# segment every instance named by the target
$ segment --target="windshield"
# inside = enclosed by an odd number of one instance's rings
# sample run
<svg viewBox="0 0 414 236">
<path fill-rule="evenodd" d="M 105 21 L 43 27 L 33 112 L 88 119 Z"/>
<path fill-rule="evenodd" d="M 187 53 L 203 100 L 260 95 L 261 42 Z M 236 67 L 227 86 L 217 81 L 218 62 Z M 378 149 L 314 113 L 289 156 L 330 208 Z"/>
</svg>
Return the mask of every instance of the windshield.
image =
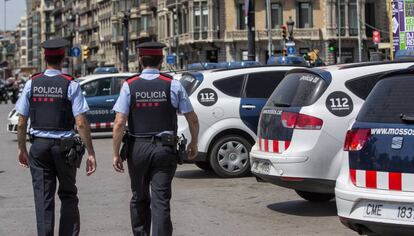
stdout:
<svg viewBox="0 0 414 236">
<path fill-rule="evenodd" d="M 363 122 L 393 123 L 399 124 L 404 122 L 402 118 L 403 116 L 414 117 L 414 109 L 413 105 L 414 101 L 414 93 L 412 92 L 414 88 L 414 81 L 412 78 L 405 76 L 398 77 L 400 78 L 385 79 L 377 83 L 362 107 L 358 115 L 357 120 Z"/>
<path fill-rule="evenodd" d="M 286 76 L 285 77 L 275 90 L 268 101 L 266 105 L 268 107 L 298 107 L 307 106 L 311 105 L 316 102 L 319 98 L 324 92 L 328 86 L 327 82 L 323 79 L 314 74 L 306 73 L 294 73 Z"/>
<path fill-rule="evenodd" d="M 185 74 L 187 73 L 183 74 L 179 81 L 181 81 L 180 82 L 186 91 L 189 97 L 198 87 L 199 87 L 203 80 L 203 78 L 202 74 Z"/>
</svg>

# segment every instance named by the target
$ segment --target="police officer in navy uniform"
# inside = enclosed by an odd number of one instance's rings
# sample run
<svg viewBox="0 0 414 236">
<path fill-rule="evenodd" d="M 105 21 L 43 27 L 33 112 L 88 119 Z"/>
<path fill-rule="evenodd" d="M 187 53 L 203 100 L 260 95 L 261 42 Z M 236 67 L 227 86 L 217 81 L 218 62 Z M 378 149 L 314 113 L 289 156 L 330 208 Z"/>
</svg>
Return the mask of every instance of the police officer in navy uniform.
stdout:
<svg viewBox="0 0 414 236">
<path fill-rule="evenodd" d="M 72 77 L 61 72 L 63 62 L 68 41 L 63 39 L 54 39 L 42 43 L 47 68 L 44 72 L 33 75 L 26 84 L 21 96 L 16 105 L 16 110 L 19 115 L 18 128 L 18 157 L 20 165 L 30 169 L 34 193 L 38 236 L 54 235 L 55 194 L 58 180 L 59 181 L 57 192 L 61 202 L 59 235 L 79 235 L 80 223 L 76 182 L 76 166 L 69 163 L 61 149 L 61 140 L 75 136 L 74 128 L 75 124 L 88 152 L 88 157 L 86 163 L 86 175 L 90 175 L 96 170 L 96 163 L 94 151 L 92 144 L 89 125 L 84 114 L 89 108 L 78 84 Z M 30 134 L 32 138 L 32 145 L 28 154 L 26 146 L 27 124 L 30 116 Z"/>
<path fill-rule="evenodd" d="M 113 109 L 117 113 L 113 130 L 113 166 L 116 171 L 123 172 L 123 165 L 120 155 L 120 147 L 126 125 L 128 121 L 128 142 L 130 146 L 128 158 L 128 170 L 131 180 L 132 198 L 130 204 L 130 210 L 133 235 L 149 235 L 152 227 L 152 235 L 163 236 L 172 235 L 172 224 L 170 216 L 171 183 L 177 167 L 176 147 L 165 145 L 162 140 L 162 136 L 177 136 L 177 112 L 184 115 L 190 127 L 191 141 L 187 147 L 188 159 L 194 159 L 197 153 L 198 132 L 199 128 L 198 119 L 191 105 L 188 95 L 178 80 L 174 80 L 168 75 L 159 72 L 163 59 L 162 49 L 166 45 L 156 42 L 149 42 L 138 45 L 139 65 L 142 69 L 141 73 L 130 78 L 123 84 L 119 97 Z"/>
</svg>

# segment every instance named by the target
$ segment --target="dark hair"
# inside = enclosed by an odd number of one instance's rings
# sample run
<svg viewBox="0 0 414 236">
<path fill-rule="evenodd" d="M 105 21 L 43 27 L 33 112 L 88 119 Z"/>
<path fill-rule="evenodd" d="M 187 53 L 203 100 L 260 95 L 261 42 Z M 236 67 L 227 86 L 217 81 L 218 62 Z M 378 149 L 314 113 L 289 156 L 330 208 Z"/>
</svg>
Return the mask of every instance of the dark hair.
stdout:
<svg viewBox="0 0 414 236">
<path fill-rule="evenodd" d="M 162 62 L 163 57 L 161 56 L 141 56 L 141 62 L 143 67 L 155 67 L 159 66 Z"/>
<path fill-rule="evenodd" d="M 65 57 L 65 55 L 55 55 L 51 56 L 51 55 L 49 56 L 45 56 L 45 60 L 48 65 L 58 66 L 59 65 L 62 63 Z"/>
</svg>

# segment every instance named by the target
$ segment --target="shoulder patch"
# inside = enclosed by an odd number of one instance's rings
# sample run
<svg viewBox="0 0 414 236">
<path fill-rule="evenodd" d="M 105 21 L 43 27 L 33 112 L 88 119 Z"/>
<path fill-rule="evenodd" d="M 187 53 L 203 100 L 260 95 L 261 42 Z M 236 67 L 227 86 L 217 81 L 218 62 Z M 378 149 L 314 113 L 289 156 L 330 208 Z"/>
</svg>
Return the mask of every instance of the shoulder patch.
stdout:
<svg viewBox="0 0 414 236">
<path fill-rule="evenodd" d="M 140 74 L 135 74 L 137 75 L 134 75 L 128 78 L 126 81 L 129 85 L 133 82 L 139 79 L 140 78 Z"/>
<path fill-rule="evenodd" d="M 74 79 L 75 78 L 70 75 L 66 74 L 62 74 L 60 75 L 69 81 L 73 81 Z"/>
<path fill-rule="evenodd" d="M 43 75 L 43 72 L 38 72 L 40 73 L 34 73 L 36 74 L 32 75 L 30 79 L 34 79 L 39 77 Z"/>
</svg>

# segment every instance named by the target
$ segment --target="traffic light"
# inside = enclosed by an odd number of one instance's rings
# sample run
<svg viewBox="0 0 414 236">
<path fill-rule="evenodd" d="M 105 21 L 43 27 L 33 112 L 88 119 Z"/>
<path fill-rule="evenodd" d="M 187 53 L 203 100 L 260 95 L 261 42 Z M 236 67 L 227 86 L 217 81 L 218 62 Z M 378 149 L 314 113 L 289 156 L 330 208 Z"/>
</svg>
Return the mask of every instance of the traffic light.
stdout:
<svg viewBox="0 0 414 236">
<path fill-rule="evenodd" d="M 329 52 L 333 53 L 336 52 L 337 48 L 336 41 L 330 41 L 328 47 Z"/>
<path fill-rule="evenodd" d="M 283 39 L 286 39 L 287 37 L 287 30 L 286 26 L 282 25 L 284 26 L 281 26 L 282 34 Z"/>
<path fill-rule="evenodd" d="M 88 47 L 89 46 L 84 46 L 82 52 L 82 56 L 84 61 L 85 60 L 89 58 L 89 56 L 90 51 Z"/>
</svg>

